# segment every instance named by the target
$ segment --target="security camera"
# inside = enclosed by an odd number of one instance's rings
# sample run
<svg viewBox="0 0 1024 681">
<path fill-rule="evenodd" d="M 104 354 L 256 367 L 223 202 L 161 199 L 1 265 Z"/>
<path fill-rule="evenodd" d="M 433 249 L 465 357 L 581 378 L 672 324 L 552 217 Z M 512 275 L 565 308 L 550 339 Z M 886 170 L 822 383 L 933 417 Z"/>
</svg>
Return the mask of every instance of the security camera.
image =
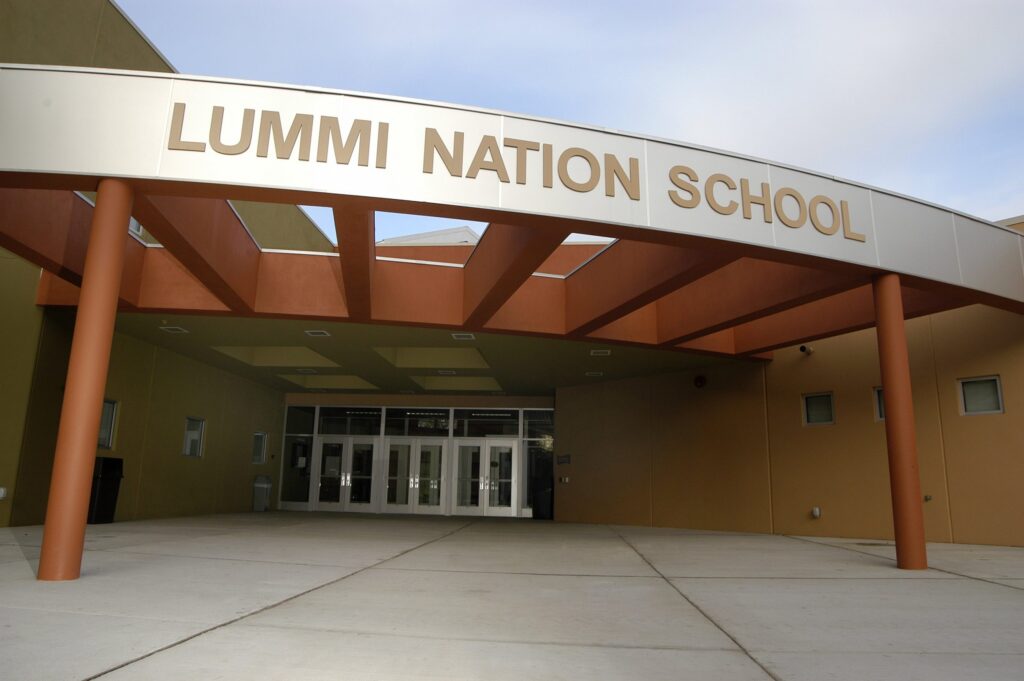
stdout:
<svg viewBox="0 0 1024 681">
<path fill-rule="evenodd" d="M 813 353 L 814 351 L 813 347 L 806 345 L 802 345 L 799 347 L 799 351 L 804 354 L 809 355 Z"/>
</svg>

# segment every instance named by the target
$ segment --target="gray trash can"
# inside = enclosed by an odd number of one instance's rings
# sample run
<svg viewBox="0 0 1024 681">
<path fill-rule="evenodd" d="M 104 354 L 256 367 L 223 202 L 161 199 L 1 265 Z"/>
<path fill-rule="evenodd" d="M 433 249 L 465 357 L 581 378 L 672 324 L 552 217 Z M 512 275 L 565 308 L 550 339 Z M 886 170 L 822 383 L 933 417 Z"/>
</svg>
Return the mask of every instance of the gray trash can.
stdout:
<svg viewBox="0 0 1024 681">
<path fill-rule="evenodd" d="M 272 481 L 269 476 L 263 475 L 259 475 L 254 478 L 253 495 L 253 512 L 260 512 L 269 511 L 271 504 Z"/>
</svg>

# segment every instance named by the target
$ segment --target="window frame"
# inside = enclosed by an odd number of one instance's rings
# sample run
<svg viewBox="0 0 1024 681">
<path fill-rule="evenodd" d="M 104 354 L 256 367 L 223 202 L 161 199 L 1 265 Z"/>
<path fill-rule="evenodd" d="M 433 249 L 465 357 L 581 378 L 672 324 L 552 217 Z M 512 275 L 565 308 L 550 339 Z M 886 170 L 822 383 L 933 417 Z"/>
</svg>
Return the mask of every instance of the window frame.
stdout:
<svg viewBox="0 0 1024 681">
<path fill-rule="evenodd" d="M 802 425 L 806 427 L 828 426 L 836 424 L 836 407 L 834 391 L 815 391 L 817 392 L 801 393 L 801 415 Z M 811 422 L 808 421 L 807 399 L 811 397 L 819 397 L 828 395 L 831 408 L 831 421 Z"/>
<path fill-rule="evenodd" d="M 961 416 L 991 415 L 998 414 L 1002 414 L 1006 413 L 1000 376 L 997 374 L 993 375 L 989 375 L 959 378 L 957 379 L 958 395 L 958 399 Z M 980 381 L 995 381 L 996 387 L 996 394 L 998 401 L 1000 407 L 996 410 L 972 411 L 967 411 L 966 399 L 964 388 L 965 384 Z"/>
<path fill-rule="evenodd" d="M 202 417 L 186 416 L 186 420 L 181 454 L 187 458 L 202 459 L 205 447 L 206 425 L 206 419 Z M 189 426 L 192 421 L 198 422 L 200 426 L 199 429 L 199 442 L 198 453 L 195 455 L 190 454 L 189 447 Z"/>
<path fill-rule="evenodd" d="M 253 440 L 253 450 L 251 453 L 251 465 L 263 465 L 267 463 L 267 453 L 269 434 L 264 431 L 255 431 L 252 436 Z M 262 443 L 258 458 L 256 455 L 256 451 L 255 446 L 257 437 L 261 437 Z"/>
<path fill-rule="evenodd" d="M 96 448 L 109 451 L 114 449 L 116 438 L 116 428 L 118 421 L 119 404 L 117 400 L 104 398 L 103 405 L 111 404 L 112 408 L 109 432 L 109 436 L 106 442 L 98 439 Z M 103 413 L 101 410 L 100 432 L 98 433 L 102 434 L 103 426 Z"/>
</svg>

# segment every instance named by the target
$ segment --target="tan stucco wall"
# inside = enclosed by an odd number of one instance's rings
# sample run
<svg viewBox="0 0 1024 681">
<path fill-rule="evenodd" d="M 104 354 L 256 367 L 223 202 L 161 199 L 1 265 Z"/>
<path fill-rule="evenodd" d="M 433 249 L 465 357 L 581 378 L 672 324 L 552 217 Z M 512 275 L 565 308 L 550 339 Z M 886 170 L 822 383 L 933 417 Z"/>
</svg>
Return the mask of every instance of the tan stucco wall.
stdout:
<svg viewBox="0 0 1024 681">
<path fill-rule="evenodd" d="M 33 365 L 31 359 L 36 353 L 42 322 L 42 311 L 34 305 L 34 297 L 39 278 L 39 269 L 29 264 L 5 250 L 0 249 L 0 309 L 3 313 L 3 330 L 0 334 L 0 384 L 2 388 L 0 416 L 0 487 L 7 487 L 6 499 L 0 500 L 0 526 L 8 525 L 10 519 L 16 487 L 19 457 L 32 383 Z"/>
<path fill-rule="evenodd" d="M 556 466 L 556 478 L 569 477 L 569 483 L 556 484 L 556 519 L 564 521 L 600 522 L 770 532 L 768 464 L 764 419 L 763 374 L 759 364 L 744 364 L 690 372 L 559 389 L 555 398 L 556 453 L 571 456 L 571 464 Z M 708 380 L 700 389 L 693 382 L 698 373 Z"/>
<path fill-rule="evenodd" d="M 772 362 L 559 389 L 556 400 L 556 453 L 571 456 L 571 465 L 556 466 L 556 476 L 571 478 L 556 487 L 556 519 L 821 536 L 892 538 L 892 525 L 884 424 L 875 418 L 873 387 L 881 385 L 874 329 L 814 342 L 809 356 L 795 347 L 777 351 Z M 1024 425 L 1024 316 L 976 306 L 907 322 L 922 490 L 928 540 L 1024 546 Z M 1005 414 L 962 416 L 956 379 L 999 374 L 1002 383 Z M 835 425 L 804 426 L 801 418 L 802 394 L 833 391 L 836 419 Z M 692 385 L 695 372 L 705 374 L 708 385 L 698 390 Z M 810 517 L 814 505 L 822 509 L 821 519 Z"/>
<path fill-rule="evenodd" d="M 956 542 L 1024 545 L 1024 383 L 1024 316 L 977 306 L 961 311 L 931 317 L 935 351 L 940 413 L 949 479 L 950 506 L 953 535 Z M 999 374 L 1002 385 L 1005 413 L 999 414 L 962 416 L 956 379 L 983 376 Z"/>
<path fill-rule="evenodd" d="M 276 493 L 284 406 L 282 393 L 118 332 L 115 336 L 105 397 L 118 401 L 115 440 L 112 450 L 98 450 L 97 455 L 123 458 L 125 476 L 119 492 L 116 520 L 250 510 L 254 475 L 270 475 Z M 70 337 L 69 320 L 48 318 L 33 391 L 22 459 L 14 524 L 35 524 L 43 521 L 56 433 L 57 418 Z M 187 416 L 206 418 L 205 443 L 201 459 L 181 455 Z M 251 464 L 252 433 L 268 432 L 268 456 L 266 465 Z"/>
</svg>

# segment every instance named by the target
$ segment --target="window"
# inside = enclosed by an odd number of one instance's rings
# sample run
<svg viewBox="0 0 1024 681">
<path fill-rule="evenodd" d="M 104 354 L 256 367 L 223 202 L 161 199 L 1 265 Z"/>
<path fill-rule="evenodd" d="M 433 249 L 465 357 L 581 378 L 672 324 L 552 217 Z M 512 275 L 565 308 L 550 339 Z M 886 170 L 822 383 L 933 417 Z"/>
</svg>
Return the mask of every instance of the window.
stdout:
<svg viewBox="0 0 1024 681">
<path fill-rule="evenodd" d="M 833 396 L 831 392 L 809 394 L 803 395 L 803 407 L 804 425 L 829 425 L 835 423 L 833 401 Z"/>
<path fill-rule="evenodd" d="M 874 406 L 875 421 L 885 421 L 885 407 L 883 389 L 880 387 L 873 388 Z"/>
<path fill-rule="evenodd" d="M 186 424 L 182 455 L 189 457 L 201 457 L 203 445 L 205 425 L 205 419 L 200 418 L 186 417 Z"/>
<path fill-rule="evenodd" d="M 1000 380 L 998 376 L 989 376 L 965 379 L 959 379 L 961 403 L 961 413 L 966 415 L 1003 413 L 1004 409 L 1001 392 Z"/>
<path fill-rule="evenodd" d="M 454 433 L 455 437 L 478 437 L 507 435 L 519 437 L 519 410 L 511 410 L 456 409 Z"/>
<path fill-rule="evenodd" d="M 537 439 L 544 438 L 548 436 L 554 436 L 554 410 L 528 410 L 524 411 L 525 429 L 525 437 L 528 439 Z"/>
<path fill-rule="evenodd" d="M 267 459 L 266 457 L 267 449 L 267 432 L 253 432 L 252 449 L 252 457 L 251 462 L 254 464 L 265 464 Z"/>
<path fill-rule="evenodd" d="M 445 409 L 417 408 L 405 409 L 387 408 L 385 414 L 385 434 L 389 435 L 410 436 L 416 435 L 445 437 L 449 436 L 449 411 Z"/>
<path fill-rule="evenodd" d="M 380 433 L 382 413 L 381 408 L 349 407 L 321 407 L 319 415 L 319 428 L 318 433 L 322 435 L 327 434 L 376 435 Z"/>
<path fill-rule="evenodd" d="M 98 448 L 105 449 L 112 449 L 113 447 L 117 402 L 112 400 L 104 400 L 102 410 L 98 440 Z"/>
<path fill-rule="evenodd" d="M 314 434 L 316 407 L 293 406 L 287 408 L 285 430 L 286 434 L 307 435 Z"/>
</svg>

